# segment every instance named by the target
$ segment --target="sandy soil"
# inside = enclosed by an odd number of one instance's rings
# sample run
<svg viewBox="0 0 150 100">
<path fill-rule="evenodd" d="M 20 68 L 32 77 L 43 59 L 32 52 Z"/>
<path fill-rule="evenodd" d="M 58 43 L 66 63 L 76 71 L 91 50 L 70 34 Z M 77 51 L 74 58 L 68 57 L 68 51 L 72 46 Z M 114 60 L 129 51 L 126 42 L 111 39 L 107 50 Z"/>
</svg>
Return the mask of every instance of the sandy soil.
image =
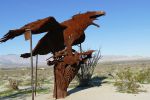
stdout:
<svg viewBox="0 0 150 100">
<path fill-rule="evenodd" d="M 69 91 L 70 95 L 64 99 L 58 99 L 61 100 L 150 100 L 150 85 L 143 85 L 143 89 L 144 88 L 148 91 L 146 92 L 142 92 L 138 94 L 134 94 L 120 93 L 116 92 L 116 91 L 115 87 L 111 84 L 103 84 L 102 86 L 98 87 L 94 87 L 86 89 L 74 89 Z M 35 100 L 56 100 L 52 98 L 52 94 L 39 94 L 36 98 L 35 96 Z M 28 97 L 24 100 L 32 100 L 31 97 Z"/>
</svg>

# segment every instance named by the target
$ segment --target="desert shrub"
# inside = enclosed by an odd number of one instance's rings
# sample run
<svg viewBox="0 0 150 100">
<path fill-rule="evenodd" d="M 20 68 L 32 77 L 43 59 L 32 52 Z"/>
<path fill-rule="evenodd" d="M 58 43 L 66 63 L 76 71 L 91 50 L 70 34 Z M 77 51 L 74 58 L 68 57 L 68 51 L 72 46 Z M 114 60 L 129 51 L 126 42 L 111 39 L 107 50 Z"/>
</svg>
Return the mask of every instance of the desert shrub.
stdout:
<svg viewBox="0 0 150 100">
<path fill-rule="evenodd" d="M 127 68 L 122 71 L 118 72 L 117 73 L 115 77 L 115 81 L 114 85 L 116 86 L 118 91 L 120 92 L 133 93 L 137 93 L 143 90 L 140 90 L 140 86 L 141 87 L 137 82 L 136 76 L 137 77 L 135 73 L 130 70 L 132 69 L 128 68 Z"/>
<path fill-rule="evenodd" d="M 142 84 L 146 84 L 150 83 L 150 68 L 146 69 L 143 69 L 136 73 L 136 80 L 140 83 Z"/>
<path fill-rule="evenodd" d="M 101 55 L 100 48 L 97 53 L 94 54 L 92 58 L 88 58 L 85 63 L 81 64 L 81 67 L 77 75 L 76 74 L 76 79 L 79 83 L 79 86 L 87 86 L 92 82 L 90 82 L 95 68 L 99 60 L 102 56 Z"/>
<path fill-rule="evenodd" d="M 19 88 L 18 89 L 19 83 L 19 81 L 15 79 L 9 79 L 9 87 L 14 90 L 18 90 Z"/>
</svg>

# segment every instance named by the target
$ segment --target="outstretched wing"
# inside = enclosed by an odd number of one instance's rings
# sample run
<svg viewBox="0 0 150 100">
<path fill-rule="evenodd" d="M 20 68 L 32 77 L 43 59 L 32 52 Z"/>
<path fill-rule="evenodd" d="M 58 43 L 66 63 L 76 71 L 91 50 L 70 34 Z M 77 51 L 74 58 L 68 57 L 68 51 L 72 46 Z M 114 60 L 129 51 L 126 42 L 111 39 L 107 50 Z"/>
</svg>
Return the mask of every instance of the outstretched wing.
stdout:
<svg viewBox="0 0 150 100">
<path fill-rule="evenodd" d="M 54 53 L 64 49 L 65 48 L 64 41 L 63 33 L 62 32 L 64 31 L 57 30 L 56 29 L 54 33 L 49 33 L 45 34 L 45 36 L 40 39 L 38 43 L 35 47 L 32 52 L 33 54 L 33 56 L 38 55 L 45 55 L 51 52 L 52 53 Z M 30 53 L 25 53 L 20 55 L 22 56 L 20 57 L 27 58 L 31 56 Z"/>
<path fill-rule="evenodd" d="M 37 34 L 49 31 L 55 30 L 59 28 L 60 28 L 64 29 L 65 27 L 61 25 L 56 21 L 54 17 L 46 17 L 48 18 L 41 19 L 34 22 L 32 22 L 28 24 L 27 24 L 19 29 L 14 30 L 10 30 L 7 34 L 3 36 L 4 37 L 0 39 L 0 43 L 4 42 L 10 39 L 12 39 L 23 34 L 25 34 L 23 33 L 27 30 L 25 29 L 30 29 L 32 33 L 33 34 Z"/>
</svg>

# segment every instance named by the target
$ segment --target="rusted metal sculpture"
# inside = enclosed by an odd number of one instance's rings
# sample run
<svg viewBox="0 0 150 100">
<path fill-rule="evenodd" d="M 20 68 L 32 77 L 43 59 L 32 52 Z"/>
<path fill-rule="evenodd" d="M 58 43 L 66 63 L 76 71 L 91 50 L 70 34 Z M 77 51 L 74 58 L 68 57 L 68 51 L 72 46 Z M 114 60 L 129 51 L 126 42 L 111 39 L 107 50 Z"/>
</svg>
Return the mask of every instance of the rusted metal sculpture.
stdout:
<svg viewBox="0 0 150 100">
<path fill-rule="evenodd" d="M 57 22 L 54 17 L 50 17 L 46 18 L 33 22 L 30 23 L 24 26 L 19 29 L 14 30 L 10 30 L 4 37 L 0 39 L 0 43 L 5 42 L 10 39 L 12 39 L 23 34 L 27 30 L 25 29 L 30 29 L 32 33 L 33 34 L 37 34 L 45 32 L 47 32 L 47 34 L 41 39 L 39 41 L 35 48 L 34 48 L 32 52 L 33 56 L 38 55 L 44 55 L 50 53 L 54 55 L 50 58 L 54 58 L 51 62 L 48 58 L 48 65 L 54 65 L 55 84 L 54 91 L 54 97 L 57 98 L 62 98 L 66 96 L 67 94 L 67 87 L 78 71 L 80 67 L 80 64 L 86 59 L 90 57 L 91 57 L 93 50 L 85 52 L 79 53 L 72 49 L 73 44 L 74 45 L 81 44 L 85 39 L 85 34 L 84 32 L 87 27 L 91 25 L 94 25 L 98 27 L 100 26 L 96 24 L 92 21 L 97 20 L 98 17 L 105 15 L 105 12 L 101 11 L 91 11 L 82 14 L 78 14 L 73 16 L 72 18 L 61 23 Z M 30 53 L 26 53 L 21 55 L 21 57 L 26 58 L 30 57 L 31 55 Z M 86 55 L 85 58 L 82 58 L 82 55 Z"/>
</svg>

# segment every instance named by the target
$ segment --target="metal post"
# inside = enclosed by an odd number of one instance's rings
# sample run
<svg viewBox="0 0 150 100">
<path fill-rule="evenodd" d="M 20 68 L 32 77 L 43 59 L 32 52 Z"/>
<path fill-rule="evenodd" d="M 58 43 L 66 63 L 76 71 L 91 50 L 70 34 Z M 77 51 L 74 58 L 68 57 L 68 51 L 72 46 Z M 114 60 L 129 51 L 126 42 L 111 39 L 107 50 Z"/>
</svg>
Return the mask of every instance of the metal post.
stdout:
<svg viewBox="0 0 150 100">
<path fill-rule="evenodd" d="M 83 52 L 82 49 L 82 44 L 79 44 L 81 54 Z"/>
<path fill-rule="evenodd" d="M 81 68 L 82 80 L 84 78 L 83 73 L 84 73 L 83 68 L 85 66 L 81 66 Z M 82 47 L 82 46 L 83 45 L 79 44 L 80 49 L 80 53 L 82 53 L 83 52 Z M 81 56 L 81 60 L 83 58 L 82 54 Z"/>
<path fill-rule="evenodd" d="M 38 55 L 36 55 L 36 67 L 35 80 L 35 95 L 36 97 L 37 85 L 37 73 L 38 61 Z"/>
<path fill-rule="evenodd" d="M 56 69 L 57 65 L 55 63 L 54 68 L 54 72 L 55 84 L 54 82 L 55 86 L 54 84 L 55 92 L 54 90 L 55 93 L 54 94 L 56 97 L 55 99 L 57 100 L 57 83 L 56 73 Z"/>
<path fill-rule="evenodd" d="M 31 64 L 31 82 L 32 96 L 32 100 L 34 100 L 34 86 L 33 73 L 33 60 L 32 47 L 32 34 L 30 29 L 25 29 L 27 30 L 25 31 L 30 33 L 30 50 L 31 58 L 30 56 Z"/>
</svg>

